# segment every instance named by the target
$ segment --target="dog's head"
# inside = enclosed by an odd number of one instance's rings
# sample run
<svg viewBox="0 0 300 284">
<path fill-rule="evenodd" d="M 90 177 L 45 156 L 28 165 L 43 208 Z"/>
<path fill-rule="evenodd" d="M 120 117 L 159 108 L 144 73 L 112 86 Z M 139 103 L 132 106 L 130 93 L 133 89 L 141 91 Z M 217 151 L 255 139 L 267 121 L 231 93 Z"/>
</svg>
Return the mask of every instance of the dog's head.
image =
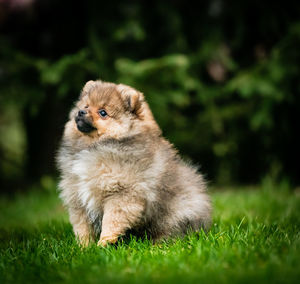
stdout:
<svg viewBox="0 0 300 284">
<path fill-rule="evenodd" d="M 119 139 L 145 132 L 159 133 L 160 131 L 144 98 L 142 93 L 126 85 L 109 83 L 100 81 L 88 81 L 85 85 L 76 106 L 70 113 L 70 120 L 66 127 L 66 134 L 73 138 L 85 136 L 93 140 L 104 138 L 110 138 Z"/>
</svg>

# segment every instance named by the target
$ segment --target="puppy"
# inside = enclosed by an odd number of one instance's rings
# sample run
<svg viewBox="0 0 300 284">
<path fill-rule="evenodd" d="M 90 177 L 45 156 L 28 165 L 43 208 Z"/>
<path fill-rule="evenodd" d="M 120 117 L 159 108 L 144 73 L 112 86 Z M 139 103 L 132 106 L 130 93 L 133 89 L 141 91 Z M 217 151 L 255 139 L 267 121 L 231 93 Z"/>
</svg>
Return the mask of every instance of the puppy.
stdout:
<svg viewBox="0 0 300 284">
<path fill-rule="evenodd" d="M 109 243 L 115 243 L 119 237 L 128 232 L 150 236 L 154 241 L 172 236 L 178 236 L 186 234 L 189 229 L 196 231 L 202 228 L 207 229 L 211 220 L 211 209 L 210 200 L 206 192 L 206 187 L 202 177 L 195 168 L 183 162 L 172 145 L 161 136 L 161 130 L 155 121 L 142 93 L 126 85 L 109 83 L 100 81 L 90 81 L 83 88 L 79 100 L 71 112 L 65 127 L 62 143 L 57 158 L 57 162 L 61 173 L 60 196 L 69 211 L 70 220 L 75 234 L 83 245 L 87 245 L 90 240 L 100 235 L 98 245 L 105 246 Z"/>
</svg>

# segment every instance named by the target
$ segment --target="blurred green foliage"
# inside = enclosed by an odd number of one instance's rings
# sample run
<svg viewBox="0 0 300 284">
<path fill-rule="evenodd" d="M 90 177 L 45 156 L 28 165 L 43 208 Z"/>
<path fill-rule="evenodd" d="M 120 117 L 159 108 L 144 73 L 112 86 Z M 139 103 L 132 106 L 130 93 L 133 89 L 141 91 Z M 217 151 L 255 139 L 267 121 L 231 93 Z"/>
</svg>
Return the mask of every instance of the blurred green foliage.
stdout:
<svg viewBox="0 0 300 284">
<path fill-rule="evenodd" d="M 107 3 L 92 1 L 78 4 L 68 1 L 38 1 L 28 10 L 15 11 L 6 9 L 7 16 L 2 19 L 0 46 L 0 123 L 0 171 L 3 180 L 35 180 L 55 173 L 53 159 L 68 111 L 77 97 L 85 81 L 92 79 L 120 82 L 133 86 L 144 93 L 165 136 L 178 147 L 181 153 L 201 165 L 208 179 L 220 184 L 235 182 L 257 182 L 267 175 L 277 178 L 285 177 L 297 184 L 300 180 L 297 170 L 299 147 L 297 116 L 299 107 L 300 37 L 299 3 L 288 1 L 281 5 L 273 4 L 271 10 L 268 4 L 257 1 L 231 1 L 215 0 L 201 2 L 197 8 L 183 1 L 158 1 L 148 4 L 137 1 L 111 1 Z"/>
</svg>

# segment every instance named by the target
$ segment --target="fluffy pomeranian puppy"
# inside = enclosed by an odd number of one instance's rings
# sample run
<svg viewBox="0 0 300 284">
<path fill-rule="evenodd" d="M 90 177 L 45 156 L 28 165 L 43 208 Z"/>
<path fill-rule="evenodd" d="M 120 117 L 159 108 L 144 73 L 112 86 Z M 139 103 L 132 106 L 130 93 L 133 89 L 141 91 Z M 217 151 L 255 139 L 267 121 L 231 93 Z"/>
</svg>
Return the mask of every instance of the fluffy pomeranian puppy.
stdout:
<svg viewBox="0 0 300 284">
<path fill-rule="evenodd" d="M 183 235 L 190 229 L 195 231 L 208 228 L 211 220 L 211 209 L 210 200 L 206 192 L 206 187 L 202 177 L 195 168 L 182 161 L 173 146 L 161 136 L 161 130 L 155 121 L 142 93 L 126 85 L 97 81 L 90 81 L 85 84 L 76 106 L 71 110 L 68 123 L 66 123 L 62 142 L 57 158 L 58 165 L 61 172 L 60 193 L 61 198 L 68 209 L 71 223 L 75 234 L 83 245 L 87 245 L 90 240 L 100 235 L 98 245 L 103 246 L 117 241 L 119 237 L 127 233 L 149 235 L 154 241 L 164 238 Z"/>
</svg>

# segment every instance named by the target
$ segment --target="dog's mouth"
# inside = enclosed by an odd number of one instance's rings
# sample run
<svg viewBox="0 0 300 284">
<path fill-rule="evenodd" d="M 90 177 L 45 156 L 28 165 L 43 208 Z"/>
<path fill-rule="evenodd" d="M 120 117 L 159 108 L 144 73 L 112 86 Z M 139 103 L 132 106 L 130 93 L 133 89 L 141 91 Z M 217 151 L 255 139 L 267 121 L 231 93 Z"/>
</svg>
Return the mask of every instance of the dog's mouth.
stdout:
<svg viewBox="0 0 300 284">
<path fill-rule="evenodd" d="M 93 127 L 90 122 L 89 122 L 84 119 L 77 116 L 76 118 L 75 116 L 75 120 L 77 127 L 78 130 L 84 133 L 89 133 L 94 130 L 95 130 L 97 129 Z"/>
</svg>

